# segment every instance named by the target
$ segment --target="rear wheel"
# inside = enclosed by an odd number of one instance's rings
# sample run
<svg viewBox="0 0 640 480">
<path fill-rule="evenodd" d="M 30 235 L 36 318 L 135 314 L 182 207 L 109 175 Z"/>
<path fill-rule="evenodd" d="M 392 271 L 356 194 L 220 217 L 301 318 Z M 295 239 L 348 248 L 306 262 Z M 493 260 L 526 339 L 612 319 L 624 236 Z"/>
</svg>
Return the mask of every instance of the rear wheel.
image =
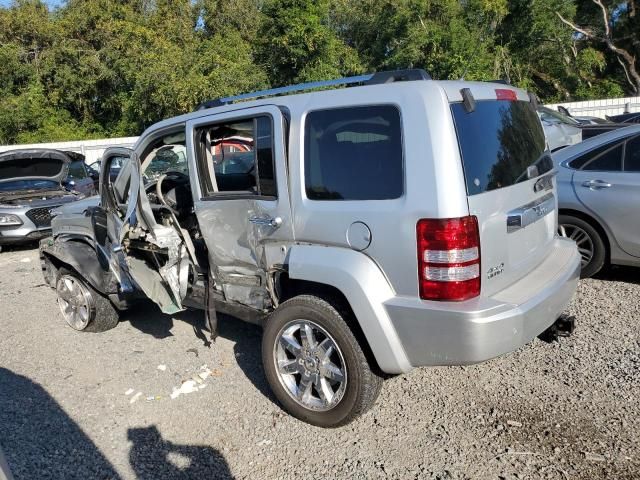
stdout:
<svg viewBox="0 0 640 480">
<path fill-rule="evenodd" d="M 57 301 L 63 316 L 68 325 L 77 331 L 94 332 L 102 332 L 112 329 L 118 324 L 119 318 L 118 312 L 110 301 L 98 292 L 76 273 L 65 269 L 60 269 L 56 282 Z"/>
<path fill-rule="evenodd" d="M 581 278 L 588 278 L 598 273 L 604 265 L 606 260 L 606 247 L 602 238 L 596 229 L 592 225 L 580 218 L 567 215 L 559 215 L 558 222 L 558 226 L 559 234 L 576 242 L 581 258 Z"/>
<path fill-rule="evenodd" d="M 281 404 L 294 416 L 306 422 L 323 427 L 336 427 L 349 423 L 366 411 L 374 404 L 382 385 L 382 379 L 371 367 L 361 347 L 342 314 L 336 308 L 333 303 L 312 295 L 301 295 L 285 302 L 271 315 L 265 327 L 262 347 L 265 372 L 268 382 Z"/>
</svg>

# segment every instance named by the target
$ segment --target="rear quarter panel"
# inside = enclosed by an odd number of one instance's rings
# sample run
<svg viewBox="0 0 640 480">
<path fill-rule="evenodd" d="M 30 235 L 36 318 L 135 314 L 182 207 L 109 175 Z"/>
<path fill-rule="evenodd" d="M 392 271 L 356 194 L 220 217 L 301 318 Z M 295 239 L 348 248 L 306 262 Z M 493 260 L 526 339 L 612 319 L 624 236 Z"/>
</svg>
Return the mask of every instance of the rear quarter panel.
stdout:
<svg viewBox="0 0 640 480">
<path fill-rule="evenodd" d="M 383 85 L 337 90 L 328 95 L 324 93 L 301 96 L 298 101 L 287 105 L 291 112 L 290 147 L 289 155 L 291 183 L 291 195 L 296 241 L 350 248 L 346 236 L 347 229 L 353 222 L 364 222 L 371 231 L 371 244 L 363 253 L 373 259 L 382 270 L 398 295 L 418 296 L 417 268 L 416 224 L 419 218 L 444 218 L 466 216 L 468 212 L 464 180 L 448 98 L 436 82 L 407 82 L 400 85 Z M 393 104 L 400 110 L 403 138 L 405 181 L 403 197 L 392 200 L 360 201 L 314 201 L 306 198 L 304 172 L 304 124 L 307 113 L 315 110 L 351 106 Z"/>
</svg>

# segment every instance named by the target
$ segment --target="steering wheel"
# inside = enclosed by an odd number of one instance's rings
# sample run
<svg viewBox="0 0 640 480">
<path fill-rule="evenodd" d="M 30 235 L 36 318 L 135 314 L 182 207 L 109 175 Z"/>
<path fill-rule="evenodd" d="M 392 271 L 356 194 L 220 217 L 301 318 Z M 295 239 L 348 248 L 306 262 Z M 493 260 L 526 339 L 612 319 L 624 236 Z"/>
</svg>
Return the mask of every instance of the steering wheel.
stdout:
<svg viewBox="0 0 640 480">
<path fill-rule="evenodd" d="M 156 195 L 159 202 L 171 210 L 176 216 L 180 215 L 175 191 L 176 187 L 172 188 L 165 196 L 162 191 L 162 187 L 164 180 L 168 177 L 178 182 L 183 182 L 188 184 L 189 180 L 189 176 L 182 172 L 176 171 L 171 171 L 163 174 L 157 179 L 156 186 Z"/>
</svg>

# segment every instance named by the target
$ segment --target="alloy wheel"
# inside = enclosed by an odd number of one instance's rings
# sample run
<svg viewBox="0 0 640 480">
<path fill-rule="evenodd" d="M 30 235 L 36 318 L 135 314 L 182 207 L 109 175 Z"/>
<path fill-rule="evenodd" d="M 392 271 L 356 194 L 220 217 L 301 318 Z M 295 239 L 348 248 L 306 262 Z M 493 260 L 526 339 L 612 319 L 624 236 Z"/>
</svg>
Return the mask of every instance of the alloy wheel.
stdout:
<svg viewBox="0 0 640 480">
<path fill-rule="evenodd" d="M 595 253 L 595 249 L 593 241 L 590 235 L 584 230 L 576 225 L 568 224 L 559 224 L 558 231 L 561 236 L 571 239 L 577 244 L 578 250 L 581 256 L 581 266 L 583 268 L 590 263 Z"/>
<path fill-rule="evenodd" d="M 58 280 L 56 285 L 57 301 L 63 316 L 68 325 L 77 330 L 84 330 L 90 322 L 91 308 L 91 295 L 87 288 L 76 278 L 70 275 L 62 275 Z"/>
<path fill-rule="evenodd" d="M 281 329 L 275 340 L 274 359 L 277 374 L 280 381 L 289 395 L 298 403 L 304 407 L 316 411 L 326 411 L 335 407 L 343 397 L 347 383 L 347 376 L 346 365 L 342 352 L 336 342 L 326 330 L 312 321 L 299 319 L 290 322 Z"/>
</svg>

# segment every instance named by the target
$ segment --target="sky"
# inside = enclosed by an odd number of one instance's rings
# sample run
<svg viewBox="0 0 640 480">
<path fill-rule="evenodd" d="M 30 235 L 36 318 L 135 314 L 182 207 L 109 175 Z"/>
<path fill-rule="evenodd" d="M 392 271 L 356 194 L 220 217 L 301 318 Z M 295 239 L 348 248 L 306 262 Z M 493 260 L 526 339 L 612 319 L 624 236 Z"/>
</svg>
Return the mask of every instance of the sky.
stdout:
<svg viewBox="0 0 640 480">
<path fill-rule="evenodd" d="M 65 0 L 47 0 L 43 1 L 50 7 L 55 7 L 60 5 L 65 2 L 63 1 Z M 12 2 L 12 0 L 0 0 L 0 6 L 5 7 L 9 6 Z"/>
</svg>

